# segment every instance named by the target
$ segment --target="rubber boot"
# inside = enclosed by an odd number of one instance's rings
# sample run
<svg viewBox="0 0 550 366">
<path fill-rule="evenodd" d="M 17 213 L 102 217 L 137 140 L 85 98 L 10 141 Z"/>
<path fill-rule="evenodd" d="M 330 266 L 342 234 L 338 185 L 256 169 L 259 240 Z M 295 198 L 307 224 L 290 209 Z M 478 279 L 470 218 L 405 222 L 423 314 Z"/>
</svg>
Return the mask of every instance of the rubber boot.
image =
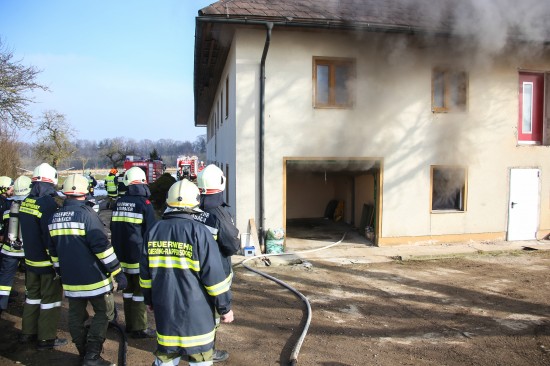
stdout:
<svg viewBox="0 0 550 366">
<path fill-rule="evenodd" d="M 101 356 L 102 347 L 102 343 L 88 342 L 86 345 L 86 353 L 83 361 L 82 366 L 116 366 L 116 364 L 109 362 L 111 361 L 104 360 Z"/>
<path fill-rule="evenodd" d="M 83 360 L 87 352 L 86 351 L 86 346 L 84 345 L 75 345 L 77 349 L 79 355 L 79 359 L 82 360 Z"/>
</svg>

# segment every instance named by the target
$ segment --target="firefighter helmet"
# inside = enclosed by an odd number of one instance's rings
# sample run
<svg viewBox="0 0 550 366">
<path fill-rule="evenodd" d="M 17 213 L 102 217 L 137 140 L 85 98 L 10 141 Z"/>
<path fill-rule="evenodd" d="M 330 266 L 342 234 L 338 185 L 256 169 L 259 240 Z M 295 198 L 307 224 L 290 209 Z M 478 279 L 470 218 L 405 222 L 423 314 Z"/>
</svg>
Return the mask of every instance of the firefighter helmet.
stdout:
<svg viewBox="0 0 550 366">
<path fill-rule="evenodd" d="M 17 178 L 14 183 L 14 195 L 17 196 L 25 196 L 29 194 L 31 189 L 31 184 L 32 182 L 30 178 L 26 176 L 22 175 Z"/>
<path fill-rule="evenodd" d="M 171 186 L 168 192 L 166 202 L 169 207 L 176 208 L 186 209 L 192 211 L 199 211 L 198 207 L 200 203 L 200 192 L 197 186 L 193 183 L 186 179 L 182 179 L 184 180 L 178 181 Z"/>
<path fill-rule="evenodd" d="M 7 176 L 0 176 L 0 194 L 6 193 L 13 185 L 14 184 L 13 179 Z"/>
<path fill-rule="evenodd" d="M 88 192 L 88 179 L 80 174 L 72 174 L 67 177 L 63 183 L 62 188 L 62 192 L 67 196 L 85 196 Z"/>
<path fill-rule="evenodd" d="M 123 180 L 124 184 L 128 186 L 134 184 L 147 184 L 146 176 L 144 171 L 141 168 L 137 167 L 132 167 L 125 172 Z"/>
<path fill-rule="evenodd" d="M 198 175 L 197 179 L 197 183 L 201 193 L 204 194 L 213 194 L 221 192 L 225 190 L 226 177 L 224 176 L 223 171 L 214 164 L 210 164 L 203 169 Z"/>
<path fill-rule="evenodd" d="M 116 168 L 112 168 L 109 173 L 115 175 L 119 172 L 118 171 Z"/>
<path fill-rule="evenodd" d="M 44 182 L 51 183 L 57 186 L 58 180 L 58 175 L 56 169 L 46 163 L 42 163 L 34 169 L 32 179 L 32 181 Z"/>
</svg>

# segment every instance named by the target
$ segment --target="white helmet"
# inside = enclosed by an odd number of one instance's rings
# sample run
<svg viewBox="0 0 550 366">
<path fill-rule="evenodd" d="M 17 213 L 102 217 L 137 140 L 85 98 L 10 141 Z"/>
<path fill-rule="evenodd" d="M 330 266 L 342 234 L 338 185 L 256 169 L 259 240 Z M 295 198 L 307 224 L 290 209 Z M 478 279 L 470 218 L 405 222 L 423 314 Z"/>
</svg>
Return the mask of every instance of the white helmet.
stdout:
<svg viewBox="0 0 550 366">
<path fill-rule="evenodd" d="M 200 203 L 200 192 L 197 186 L 193 183 L 186 179 L 182 179 L 184 180 L 178 181 L 171 186 L 168 192 L 166 202 L 169 207 L 186 209 L 190 211 L 200 211 L 198 207 Z"/>
<path fill-rule="evenodd" d="M 126 171 L 124 175 L 123 181 L 125 185 L 140 184 L 147 184 L 146 176 L 144 170 L 138 167 L 132 167 Z"/>
<path fill-rule="evenodd" d="M 67 177 L 63 183 L 61 191 L 67 196 L 85 196 L 88 192 L 88 179 L 82 175 L 78 174 L 72 174 Z"/>
<path fill-rule="evenodd" d="M 0 176 L 0 194 L 2 194 L 8 191 L 10 187 L 12 187 L 14 183 L 12 179 L 13 178 L 11 178 L 7 176 Z"/>
<path fill-rule="evenodd" d="M 210 164 L 203 169 L 197 176 L 197 183 L 201 193 L 204 194 L 213 194 L 225 191 L 226 178 L 225 177 L 222 170 L 215 165 L 214 164 Z"/>
<path fill-rule="evenodd" d="M 31 184 L 32 182 L 30 178 L 26 176 L 22 175 L 17 178 L 14 183 L 14 195 L 17 196 L 26 196 L 30 193 L 31 189 Z"/>
<path fill-rule="evenodd" d="M 42 163 L 42 164 L 36 167 L 33 172 L 32 181 L 46 182 L 56 185 L 58 181 L 58 177 L 56 169 L 46 163 Z"/>
</svg>

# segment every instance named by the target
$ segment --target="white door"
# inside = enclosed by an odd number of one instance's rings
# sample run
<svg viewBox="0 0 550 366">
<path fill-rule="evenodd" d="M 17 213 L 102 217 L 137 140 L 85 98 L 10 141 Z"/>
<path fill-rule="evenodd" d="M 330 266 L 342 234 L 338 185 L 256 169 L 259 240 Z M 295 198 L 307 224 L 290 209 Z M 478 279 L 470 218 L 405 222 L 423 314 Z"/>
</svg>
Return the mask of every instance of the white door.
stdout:
<svg viewBox="0 0 550 366">
<path fill-rule="evenodd" d="M 510 182 L 510 192 L 507 241 L 522 240 L 531 240 L 536 239 L 536 234 L 538 226 L 539 196 L 539 182 L 540 171 L 537 169 L 511 169 Z"/>
</svg>

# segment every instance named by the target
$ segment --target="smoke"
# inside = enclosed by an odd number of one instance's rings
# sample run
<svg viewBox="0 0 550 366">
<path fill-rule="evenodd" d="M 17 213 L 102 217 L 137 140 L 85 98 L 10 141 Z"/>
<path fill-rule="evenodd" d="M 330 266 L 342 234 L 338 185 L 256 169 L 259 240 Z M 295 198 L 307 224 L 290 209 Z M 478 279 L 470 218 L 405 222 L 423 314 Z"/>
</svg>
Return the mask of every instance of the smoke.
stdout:
<svg viewBox="0 0 550 366">
<path fill-rule="evenodd" d="M 361 22 L 370 26 L 383 25 L 389 25 L 406 29 L 420 29 L 434 34 L 449 33 L 456 36 L 467 37 L 481 49 L 491 54 L 499 53 L 512 41 L 542 42 L 550 40 L 550 1 L 540 0 L 395 0 L 327 0 L 325 6 L 337 21 L 344 19 L 354 22 Z M 314 3 L 311 9 L 314 13 Z"/>
<path fill-rule="evenodd" d="M 456 1 L 456 7 L 453 13 L 453 34 L 470 37 L 477 42 L 479 48 L 493 54 L 501 51 L 512 41 L 542 42 L 550 40 L 550 2 L 546 1 L 530 0 L 517 1 L 513 0 L 471 0 L 460 2 Z"/>
</svg>

